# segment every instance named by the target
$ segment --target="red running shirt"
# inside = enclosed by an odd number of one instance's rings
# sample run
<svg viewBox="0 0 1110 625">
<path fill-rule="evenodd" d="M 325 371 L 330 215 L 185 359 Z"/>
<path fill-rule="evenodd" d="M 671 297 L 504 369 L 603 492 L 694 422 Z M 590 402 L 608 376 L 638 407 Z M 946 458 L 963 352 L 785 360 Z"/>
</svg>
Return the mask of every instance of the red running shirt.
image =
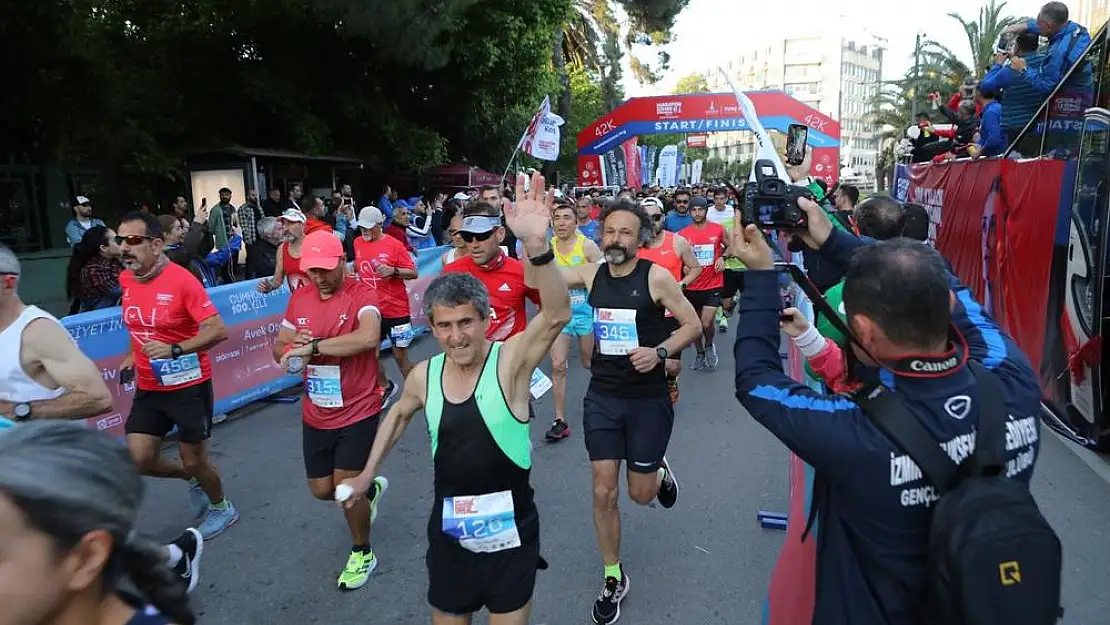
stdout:
<svg viewBox="0 0 1110 625">
<path fill-rule="evenodd" d="M 306 396 L 302 402 L 302 417 L 305 424 L 313 428 L 329 430 L 342 428 L 378 414 L 382 407 L 382 389 L 378 384 L 378 348 L 343 358 L 325 356 L 307 357 L 303 376 Z M 346 277 L 340 290 L 327 299 L 322 299 L 316 287 L 298 289 L 291 297 L 281 326 L 295 331 L 306 330 L 315 338 L 326 339 L 350 333 L 358 329 L 360 316 L 368 311 L 380 318 L 380 313 L 375 305 L 376 294 L 370 287 L 355 277 Z"/>
<path fill-rule="evenodd" d="M 402 244 L 393 237 L 383 235 L 379 239 L 371 241 L 359 236 L 353 241 L 356 259 L 355 264 L 358 277 L 376 291 L 378 296 L 378 306 L 384 318 L 401 318 L 410 316 L 411 312 L 409 296 L 404 280 L 394 276 L 383 278 L 377 274 L 376 267 L 383 265 L 400 269 L 416 270 L 415 262 Z"/>
<path fill-rule="evenodd" d="M 716 270 L 714 266 L 717 260 L 721 258 L 724 250 L 725 233 L 722 225 L 707 222 L 700 228 L 695 225 L 689 226 L 680 231 L 679 235 L 685 238 L 692 248 L 694 255 L 702 269 L 698 277 L 689 285 L 688 290 L 693 291 L 704 291 L 723 288 L 723 273 Z"/>
<path fill-rule="evenodd" d="M 664 240 L 659 247 L 653 248 L 645 246 L 637 250 L 637 256 L 660 266 L 673 276 L 677 281 L 681 281 L 684 262 L 681 256 L 676 252 L 675 247 L 674 233 L 664 230 Z"/>
<path fill-rule="evenodd" d="M 281 244 L 282 266 L 290 291 L 295 291 L 309 283 L 307 275 L 300 270 L 300 258 L 292 256 L 289 250 L 289 243 L 285 242 Z"/>
<path fill-rule="evenodd" d="M 191 272 L 172 261 L 153 279 L 147 282 L 139 282 L 131 271 L 124 271 L 121 275 L 123 321 L 129 332 L 138 389 L 149 391 L 171 391 L 196 385 L 211 379 L 211 365 L 208 353 L 186 354 L 177 359 L 163 359 L 152 362 L 142 351 L 142 345 L 152 340 L 172 345 L 197 337 L 200 323 L 217 315 L 217 311 L 202 284 Z"/>
<path fill-rule="evenodd" d="M 486 338 L 496 341 L 503 341 L 524 331 L 527 325 L 526 300 L 530 300 L 539 306 L 539 295 L 537 291 L 526 286 L 524 278 L 524 269 L 521 262 L 502 253 L 502 262 L 495 269 L 483 269 L 469 256 L 457 259 L 442 269 L 446 273 L 470 273 L 479 279 L 486 287 L 489 293 L 491 306 L 489 327 Z"/>
</svg>

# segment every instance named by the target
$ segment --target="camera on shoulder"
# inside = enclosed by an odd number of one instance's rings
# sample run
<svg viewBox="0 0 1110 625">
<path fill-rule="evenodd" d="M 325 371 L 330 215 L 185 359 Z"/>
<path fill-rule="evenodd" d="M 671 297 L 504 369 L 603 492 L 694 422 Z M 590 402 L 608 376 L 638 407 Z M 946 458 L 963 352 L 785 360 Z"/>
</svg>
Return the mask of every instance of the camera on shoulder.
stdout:
<svg viewBox="0 0 1110 625">
<path fill-rule="evenodd" d="M 747 182 L 744 187 L 742 217 L 744 225 L 755 224 L 762 228 L 771 229 L 795 229 L 807 227 L 806 213 L 798 206 L 798 199 L 804 197 L 816 202 L 814 194 L 807 188 L 787 183 L 777 176 L 774 163 L 766 158 L 755 161 L 754 168 L 756 180 Z"/>
</svg>

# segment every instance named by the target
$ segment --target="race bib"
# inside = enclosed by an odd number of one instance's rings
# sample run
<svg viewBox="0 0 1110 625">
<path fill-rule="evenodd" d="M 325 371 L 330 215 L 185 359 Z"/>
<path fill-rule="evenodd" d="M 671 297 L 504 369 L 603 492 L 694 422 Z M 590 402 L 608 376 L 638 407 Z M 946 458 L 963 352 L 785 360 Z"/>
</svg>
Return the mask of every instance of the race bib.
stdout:
<svg viewBox="0 0 1110 625">
<path fill-rule="evenodd" d="M 519 547 L 521 543 L 515 520 L 515 513 L 511 491 L 506 490 L 495 493 L 475 496 L 445 497 L 443 502 L 442 531 L 457 540 L 460 546 L 474 553 L 491 553 Z"/>
<path fill-rule="evenodd" d="M 570 303 L 572 306 L 585 304 L 587 300 L 587 293 L 585 289 L 571 289 L 569 292 Z"/>
<path fill-rule="evenodd" d="M 309 399 L 315 405 L 322 408 L 339 408 L 344 406 L 342 395 L 340 370 L 338 365 L 308 365 L 305 385 Z"/>
<path fill-rule="evenodd" d="M 202 376 L 198 354 L 185 354 L 175 359 L 156 359 L 150 361 L 154 375 L 160 386 L 171 387 L 199 380 Z"/>
<path fill-rule="evenodd" d="M 694 255 L 699 265 L 703 267 L 713 266 L 715 259 L 715 245 L 711 244 L 702 244 L 698 245 L 694 245 L 693 248 Z"/>
<path fill-rule="evenodd" d="M 599 351 L 602 355 L 613 356 L 624 356 L 640 346 L 636 324 L 636 311 L 631 309 L 621 309 L 599 308 L 594 311 L 594 332 Z"/>
<path fill-rule="evenodd" d="M 530 388 L 531 395 L 536 401 L 540 398 L 553 387 L 553 381 L 539 369 L 535 369 L 531 377 Z"/>
</svg>

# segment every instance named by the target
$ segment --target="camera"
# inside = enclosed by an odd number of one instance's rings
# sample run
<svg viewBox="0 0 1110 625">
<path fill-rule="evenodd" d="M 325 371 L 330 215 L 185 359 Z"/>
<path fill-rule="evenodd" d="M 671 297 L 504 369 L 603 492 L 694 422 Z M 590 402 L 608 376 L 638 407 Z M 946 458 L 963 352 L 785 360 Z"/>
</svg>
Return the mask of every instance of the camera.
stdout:
<svg viewBox="0 0 1110 625">
<path fill-rule="evenodd" d="M 807 188 L 789 184 L 777 177 L 775 167 L 772 161 L 760 158 L 754 165 L 756 180 L 745 184 L 743 192 L 743 201 L 742 218 L 745 225 L 754 223 L 762 228 L 781 229 L 804 228 L 807 224 L 806 214 L 798 205 L 798 199 L 803 197 L 816 202 L 816 196 Z"/>
</svg>

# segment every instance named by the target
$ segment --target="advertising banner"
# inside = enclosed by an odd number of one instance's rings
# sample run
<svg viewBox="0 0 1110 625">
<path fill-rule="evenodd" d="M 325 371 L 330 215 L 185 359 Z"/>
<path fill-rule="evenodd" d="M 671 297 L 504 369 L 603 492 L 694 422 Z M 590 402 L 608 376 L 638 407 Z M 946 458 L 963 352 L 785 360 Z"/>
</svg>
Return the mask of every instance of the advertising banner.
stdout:
<svg viewBox="0 0 1110 625">
<path fill-rule="evenodd" d="M 645 186 L 650 185 L 652 181 L 651 177 L 653 173 L 651 165 L 649 150 L 648 146 L 639 146 L 638 150 L 640 157 L 641 186 Z"/>
<path fill-rule="evenodd" d="M 640 155 L 640 151 L 638 147 L 638 137 L 634 137 L 623 144 L 622 145 L 626 161 L 626 170 L 627 186 L 637 189 L 642 188 L 642 171 Z"/>
<path fill-rule="evenodd" d="M 690 184 L 700 184 L 703 172 L 703 160 L 699 159 L 693 162 Z"/>
<path fill-rule="evenodd" d="M 707 146 L 707 139 L 708 135 L 704 133 L 689 134 L 686 139 L 686 145 L 690 148 L 703 148 Z"/>
<path fill-rule="evenodd" d="M 565 122 L 561 117 L 551 111 L 550 97 L 546 97 L 539 108 L 535 113 L 518 146 L 523 151 L 541 160 L 554 161 L 558 159 L 560 143 L 560 128 Z"/>
<path fill-rule="evenodd" d="M 670 145 L 665 147 L 660 151 L 659 156 L 657 172 L 657 182 L 660 186 L 667 187 L 671 187 L 676 186 L 678 173 L 678 148 L 674 145 Z"/>
<path fill-rule="evenodd" d="M 227 327 L 229 338 L 210 350 L 216 415 L 226 413 L 300 383 L 301 377 L 285 375 L 273 360 L 272 349 L 286 309 L 290 293 L 287 286 L 267 294 L 256 292 L 258 279 L 216 287 L 207 291 Z M 123 385 L 119 384 L 118 370 L 131 342 L 118 307 L 65 317 L 62 322 L 81 350 L 97 364 L 113 396 L 113 408 L 105 414 L 86 420 L 89 427 L 122 436 L 125 422 L 132 402 L 134 383 Z M 413 326 L 423 332 L 428 329 L 423 309 L 423 294 L 428 284 L 442 269 L 441 257 L 446 247 L 424 249 L 418 253 L 417 266 L 420 277 L 408 283 Z M 389 342 L 383 339 L 383 350 Z"/>
<path fill-rule="evenodd" d="M 578 155 L 578 186 L 583 187 L 602 187 L 607 185 L 605 174 L 605 169 L 602 163 L 602 157 L 595 155 Z"/>
</svg>

